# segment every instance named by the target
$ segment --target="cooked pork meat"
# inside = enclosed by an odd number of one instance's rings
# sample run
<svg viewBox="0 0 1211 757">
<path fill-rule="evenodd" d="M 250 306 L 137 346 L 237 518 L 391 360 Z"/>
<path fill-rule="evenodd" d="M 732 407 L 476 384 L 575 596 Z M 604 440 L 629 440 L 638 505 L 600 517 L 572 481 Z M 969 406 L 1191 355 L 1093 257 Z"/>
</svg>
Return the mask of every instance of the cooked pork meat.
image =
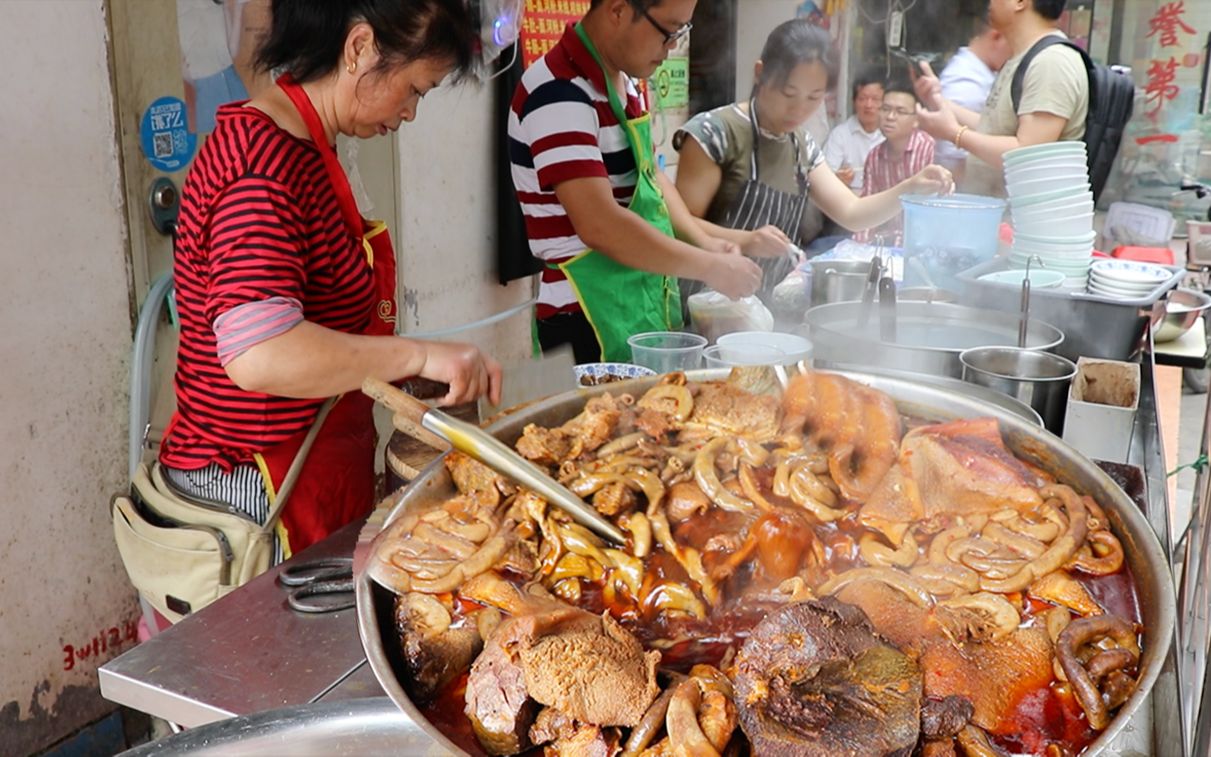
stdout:
<svg viewBox="0 0 1211 757">
<path fill-rule="evenodd" d="M 951 695 L 960 695 L 970 700 L 974 707 L 972 723 L 991 733 L 1001 733 L 1014 728 L 1011 719 L 1014 711 L 1025 696 L 1047 685 L 1052 679 L 1052 644 L 1044 629 L 1037 627 L 1021 628 L 1006 637 L 981 643 L 948 644 L 932 644 L 922 656 L 921 664 L 925 671 L 925 694 L 939 699 Z"/>
<path fill-rule="evenodd" d="M 850 755 L 908 755 L 916 745 L 919 736 L 922 689 L 921 672 L 914 661 L 878 637 L 861 609 L 830 599 L 786 605 L 758 623 L 736 657 L 736 699 L 741 725 L 756 755 L 838 756 Z"/>
<path fill-rule="evenodd" d="M 860 510 L 859 519 L 864 526 L 881 531 L 898 546 L 909 523 L 941 515 L 989 513 L 1012 507 L 1024 512 L 1043 503 L 1037 489 L 1045 483 L 1005 447 L 995 418 L 980 418 L 917 428 L 905 435 L 900 447 L 899 459 Z"/>
<path fill-rule="evenodd" d="M 506 479 L 485 465 L 458 451 L 452 451 L 446 455 L 444 462 L 457 489 L 480 505 L 494 509 L 500 502 L 503 496 L 508 496 L 516 491 L 516 487 Z"/>
<path fill-rule="evenodd" d="M 922 735 L 929 740 L 951 739 L 970 721 L 974 711 L 972 703 L 965 697 L 952 695 L 941 699 L 928 698 L 923 702 L 921 721 Z"/>
<path fill-rule="evenodd" d="M 556 633 L 523 637 L 516 646 L 530 695 L 541 703 L 555 707 L 580 722 L 606 726 L 612 725 L 635 726 L 659 692 L 654 672 L 661 656 L 656 652 L 644 652 L 638 641 L 607 614 L 599 617 L 589 615 L 566 625 Z"/>
<path fill-rule="evenodd" d="M 777 434 L 780 418 L 780 403 L 778 398 L 769 395 L 755 396 L 734 384 L 726 382 L 706 382 L 699 385 L 700 390 L 695 399 L 692 412 L 686 425 L 704 427 L 732 434 L 761 439 L 772 438 Z"/>
<path fill-rule="evenodd" d="M 571 735 L 557 740 L 546 747 L 544 751 L 545 757 L 613 757 L 619 753 L 621 739 L 616 729 L 605 729 L 588 725 L 579 725 Z"/>
<path fill-rule="evenodd" d="M 466 712 L 483 747 L 492 754 L 513 754 L 529 747 L 531 725 L 539 725 L 538 734 L 546 734 L 551 723 L 535 724 L 537 705 L 551 707 L 578 723 L 601 726 L 637 724 L 658 693 L 655 674 L 659 652 L 644 652 L 638 641 L 607 615 L 600 617 L 572 607 L 562 606 L 509 618 L 498 627 L 471 668 L 466 695 Z"/>
<path fill-rule="evenodd" d="M 465 712 L 481 745 L 489 755 L 509 755 L 519 753 L 530 746 L 529 731 L 539 706 L 529 697 L 525 684 L 524 672 L 501 641 L 510 638 L 509 629 L 513 619 L 502 623 L 486 642 L 484 648 L 471 667 L 465 696 L 466 702 Z"/>
<path fill-rule="evenodd" d="M 538 714 L 529 732 L 531 742 L 535 745 L 542 745 L 556 740 L 573 738 L 577 731 L 576 722 L 563 712 L 551 707 L 544 707 Z"/>
<path fill-rule="evenodd" d="M 396 628 L 400 638 L 404 662 L 410 674 L 403 680 L 411 698 L 422 704 L 428 702 L 445 684 L 467 669 L 484 645 L 474 623 L 451 629 L 452 616 L 449 609 L 433 596 L 419 593 L 409 593 L 397 599 L 395 617 Z"/>
<path fill-rule="evenodd" d="M 593 506 L 602 514 L 608 516 L 614 516 L 634 509 L 637 503 L 637 498 L 634 492 L 623 482 L 613 482 L 606 485 L 594 494 L 592 501 Z"/>
<path fill-rule="evenodd" d="M 595 450 L 611 438 L 620 419 L 621 411 L 617 402 L 609 393 L 589 399 L 582 413 L 557 428 L 550 429 L 531 424 L 527 425 L 515 446 L 518 452 L 535 463 L 555 467 L 565 460 L 577 458 L 584 454 Z"/>
</svg>

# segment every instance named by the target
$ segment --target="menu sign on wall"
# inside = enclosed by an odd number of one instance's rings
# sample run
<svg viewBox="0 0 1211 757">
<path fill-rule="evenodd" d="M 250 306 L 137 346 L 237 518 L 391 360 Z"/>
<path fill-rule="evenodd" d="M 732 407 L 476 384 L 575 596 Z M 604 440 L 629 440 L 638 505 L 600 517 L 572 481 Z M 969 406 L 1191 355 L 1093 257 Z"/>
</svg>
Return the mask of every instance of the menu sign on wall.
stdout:
<svg viewBox="0 0 1211 757">
<path fill-rule="evenodd" d="M 568 23 L 578 21 L 588 12 L 590 4 L 589 0 L 526 0 L 524 17 L 519 39 L 523 64 L 527 68 L 547 53 L 561 38 Z"/>
</svg>

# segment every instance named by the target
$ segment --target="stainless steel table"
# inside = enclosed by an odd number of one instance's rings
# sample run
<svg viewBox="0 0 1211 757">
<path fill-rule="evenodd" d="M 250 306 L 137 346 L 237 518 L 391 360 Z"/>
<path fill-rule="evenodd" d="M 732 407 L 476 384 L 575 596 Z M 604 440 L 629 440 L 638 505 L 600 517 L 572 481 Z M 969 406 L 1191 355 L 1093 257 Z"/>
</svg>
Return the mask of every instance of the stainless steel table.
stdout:
<svg viewBox="0 0 1211 757">
<path fill-rule="evenodd" d="M 365 660 L 358 633 L 354 608 L 327 614 L 302 614 L 287 607 L 285 591 L 277 582 L 280 565 L 229 595 L 99 668 L 100 691 L 107 699 L 189 728 L 226 718 L 312 702 L 384 696 Z M 317 558 L 352 555 L 362 521 L 347 526 L 296 556 L 288 564 Z"/>
</svg>

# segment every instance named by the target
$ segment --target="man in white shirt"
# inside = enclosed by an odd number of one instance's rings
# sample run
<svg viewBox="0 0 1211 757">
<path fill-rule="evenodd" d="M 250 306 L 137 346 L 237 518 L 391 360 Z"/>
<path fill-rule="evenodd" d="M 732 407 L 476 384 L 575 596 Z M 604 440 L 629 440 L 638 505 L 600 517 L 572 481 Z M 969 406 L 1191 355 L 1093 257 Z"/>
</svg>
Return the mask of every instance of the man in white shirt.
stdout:
<svg viewBox="0 0 1211 757">
<path fill-rule="evenodd" d="M 943 97 L 975 113 L 981 113 L 998 72 L 1011 55 L 1012 50 L 1005 36 L 990 25 L 986 19 L 978 18 L 975 23 L 974 34 L 966 47 L 961 47 L 950 60 L 940 76 Z M 949 169 L 960 179 L 968 152 L 954 146 L 949 140 L 939 139 L 936 146 L 935 160 Z"/>
<path fill-rule="evenodd" d="M 841 180 L 847 184 L 855 193 L 860 193 L 863 186 L 865 162 L 868 154 L 883 141 L 884 137 L 879 128 L 879 121 L 884 89 L 881 76 L 868 72 L 854 82 L 853 93 L 854 114 L 832 130 L 825 145 L 824 152 L 825 161 Z"/>
</svg>

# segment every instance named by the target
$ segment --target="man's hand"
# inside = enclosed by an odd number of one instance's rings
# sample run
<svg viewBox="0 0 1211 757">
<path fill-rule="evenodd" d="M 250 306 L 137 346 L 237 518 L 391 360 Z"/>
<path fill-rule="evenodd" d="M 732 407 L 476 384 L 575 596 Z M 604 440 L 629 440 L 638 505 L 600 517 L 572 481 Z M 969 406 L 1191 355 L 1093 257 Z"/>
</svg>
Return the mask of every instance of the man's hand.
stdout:
<svg viewBox="0 0 1211 757">
<path fill-rule="evenodd" d="M 792 241 L 778 227 L 771 225 L 767 225 L 755 230 L 747 232 L 745 241 L 741 244 L 741 249 L 744 254 L 753 257 L 776 258 L 785 256 L 788 252 Z"/>
<path fill-rule="evenodd" d="M 717 237 L 709 236 L 702 243 L 699 247 L 709 252 L 728 255 L 739 254 L 742 248 L 737 244 L 731 241 Z"/>
<path fill-rule="evenodd" d="M 847 186 L 852 188 L 852 184 L 855 174 L 855 169 L 847 165 L 835 171 L 835 175 Z"/>
<path fill-rule="evenodd" d="M 741 254 L 723 254 L 715 256 L 702 280 L 708 287 L 732 299 L 737 299 L 751 295 L 760 287 L 762 279 L 762 269 L 756 262 Z"/>
</svg>

